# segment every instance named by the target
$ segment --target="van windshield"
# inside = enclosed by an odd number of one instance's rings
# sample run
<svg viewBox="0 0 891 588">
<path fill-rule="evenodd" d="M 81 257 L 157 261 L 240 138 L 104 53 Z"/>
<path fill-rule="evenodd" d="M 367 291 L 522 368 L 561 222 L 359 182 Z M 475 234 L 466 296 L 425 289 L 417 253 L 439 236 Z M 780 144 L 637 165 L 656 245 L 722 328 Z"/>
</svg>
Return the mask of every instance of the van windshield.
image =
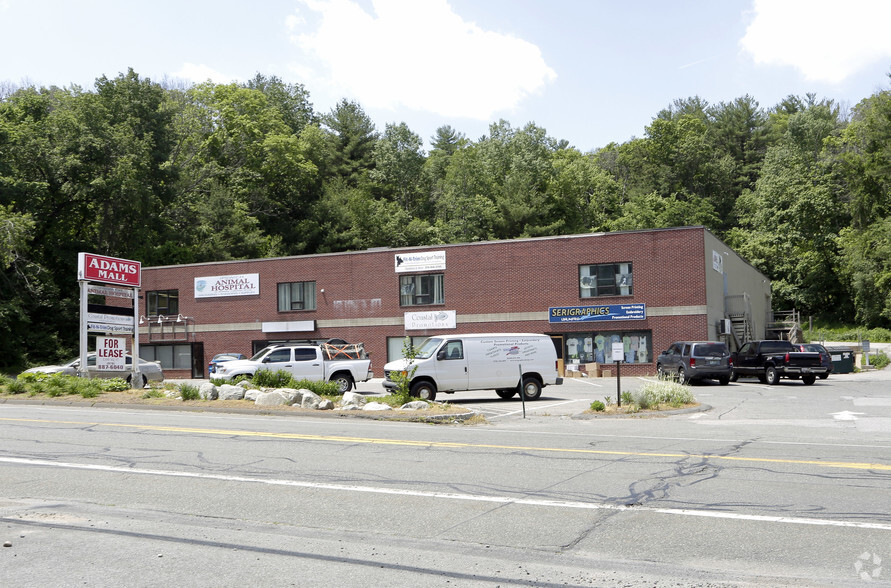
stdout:
<svg viewBox="0 0 891 588">
<path fill-rule="evenodd" d="M 433 355 L 443 342 L 443 339 L 439 338 L 429 338 L 423 342 L 420 347 L 416 349 L 416 359 L 427 359 Z"/>
</svg>

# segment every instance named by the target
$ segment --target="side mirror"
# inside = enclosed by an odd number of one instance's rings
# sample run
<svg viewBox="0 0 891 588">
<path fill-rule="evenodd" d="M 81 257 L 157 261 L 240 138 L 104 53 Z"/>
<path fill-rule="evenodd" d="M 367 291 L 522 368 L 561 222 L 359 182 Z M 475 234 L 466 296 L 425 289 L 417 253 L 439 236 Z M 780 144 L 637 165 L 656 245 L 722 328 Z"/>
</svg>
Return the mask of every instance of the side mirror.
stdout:
<svg viewBox="0 0 891 588">
<path fill-rule="evenodd" d="M 444 360 L 446 357 L 446 351 L 445 349 L 441 349 L 437 354 L 437 360 Z"/>
</svg>

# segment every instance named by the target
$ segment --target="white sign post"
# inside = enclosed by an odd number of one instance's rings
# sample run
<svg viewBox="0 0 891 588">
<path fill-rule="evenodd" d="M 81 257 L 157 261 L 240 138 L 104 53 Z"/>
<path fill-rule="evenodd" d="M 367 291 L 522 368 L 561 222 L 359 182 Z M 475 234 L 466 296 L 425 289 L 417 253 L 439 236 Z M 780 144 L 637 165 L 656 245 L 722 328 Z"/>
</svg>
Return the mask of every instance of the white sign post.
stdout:
<svg viewBox="0 0 891 588">
<path fill-rule="evenodd" d="M 80 363 L 78 375 L 88 377 L 87 365 L 88 347 L 88 331 L 133 333 L 131 385 L 138 385 L 142 378 L 139 371 L 138 294 L 141 284 L 141 262 L 104 256 L 90 253 L 80 252 L 78 256 L 78 266 L 77 277 L 80 289 Z M 88 303 L 88 294 L 93 294 L 134 299 L 132 319 L 118 315 L 108 316 L 91 316 Z M 105 337 L 97 337 L 97 370 L 102 371 L 98 363 L 103 360 L 101 353 L 104 349 L 109 355 L 105 358 L 107 366 L 114 359 L 111 348 L 104 348 L 99 341 L 111 339 L 119 341 L 108 345 L 119 345 L 121 350 L 120 362 L 125 370 L 125 340 L 121 338 Z M 89 284 L 92 282 L 106 285 L 101 287 Z"/>
<path fill-rule="evenodd" d="M 620 367 L 621 363 L 624 359 L 624 344 L 621 342 L 614 342 L 611 347 L 612 353 L 612 358 L 616 365 L 617 385 L 617 406 L 621 407 L 621 396 L 620 373 Z"/>
</svg>

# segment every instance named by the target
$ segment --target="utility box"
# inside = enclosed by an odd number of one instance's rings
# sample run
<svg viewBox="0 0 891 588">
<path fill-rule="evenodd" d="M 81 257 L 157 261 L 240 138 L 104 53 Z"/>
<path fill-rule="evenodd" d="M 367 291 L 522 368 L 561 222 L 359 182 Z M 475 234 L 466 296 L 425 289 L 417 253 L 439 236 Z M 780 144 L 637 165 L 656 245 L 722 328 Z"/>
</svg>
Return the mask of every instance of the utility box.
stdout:
<svg viewBox="0 0 891 588">
<path fill-rule="evenodd" d="M 833 373 L 852 373 L 854 370 L 855 359 L 854 349 L 846 347 L 829 347 L 826 351 L 830 354 L 833 367 Z"/>
</svg>

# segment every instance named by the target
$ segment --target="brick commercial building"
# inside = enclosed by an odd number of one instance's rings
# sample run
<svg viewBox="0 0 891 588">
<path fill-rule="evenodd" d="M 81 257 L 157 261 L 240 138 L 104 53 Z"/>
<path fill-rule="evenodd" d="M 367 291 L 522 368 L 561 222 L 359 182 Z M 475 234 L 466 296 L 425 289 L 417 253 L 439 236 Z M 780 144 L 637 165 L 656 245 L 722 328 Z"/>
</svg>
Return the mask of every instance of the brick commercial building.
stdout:
<svg viewBox="0 0 891 588">
<path fill-rule="evenodd" d="M 675 340 L 726 340 L 733 350 L 744 340 L 764 337 L 771 311 L 770 282 L 702 226 L 667 229 L 589 234 L 406 248 L 382 248 L 353 252 L 143 268 L 139 306 L 140 356 L 161 362 L 167 377 L 207 377 L 207 362 L 218 352 L 239 352 L 249 356 L 269 343 L 333 338 L 365 343 L 378 377 L 387 361 L 401 357 L 404 337 L 419 341 L 433 334 L 504 332 L 547 333 L 555 343 L 562 368 L 570 372 L 612 367 L 614 349 L 621 344 L 623 375 L 654 374 L 654 357 Z"/>
</svg>

